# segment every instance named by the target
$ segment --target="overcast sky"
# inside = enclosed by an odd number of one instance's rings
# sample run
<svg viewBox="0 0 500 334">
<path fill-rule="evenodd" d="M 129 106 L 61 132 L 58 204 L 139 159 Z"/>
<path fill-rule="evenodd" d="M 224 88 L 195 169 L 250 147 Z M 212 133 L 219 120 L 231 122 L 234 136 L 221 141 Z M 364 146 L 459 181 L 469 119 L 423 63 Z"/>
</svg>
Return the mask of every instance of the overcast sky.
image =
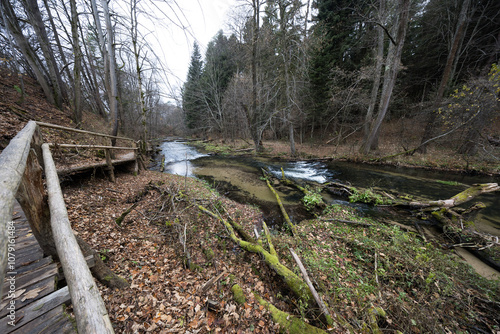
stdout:
<svg viewBox="0 0 500 334">
<path fill-rule="evenodd" d="M 152 30 L 150 34 L 146 37 L 151 43 L 155 45 L 155 52 L 161 57 L 163 62 L 169 70 L 168 79 L 170 85 L 179 88 L 186 79 L 194 41 L 196 40 L 200 47 L 203 56 L 206 46 L 219 30 L 225 28 L 225 24 L 229 19 L 229 15 L 238 4 L 238 0 L 177 0 L 177 6 L 173 5 L 168 6 L 164 4 L 161 7 L 151 8 L 157 18 L 162 22 L 152 26 L 148 23 L 144 30 Z M 165 15 L 169 15 L 169 19 L 163 19 Z M 171 92 L 163 92 L 168 95 Z M 182 26 L 188 28 L 183 30 Z"/>
</svg>

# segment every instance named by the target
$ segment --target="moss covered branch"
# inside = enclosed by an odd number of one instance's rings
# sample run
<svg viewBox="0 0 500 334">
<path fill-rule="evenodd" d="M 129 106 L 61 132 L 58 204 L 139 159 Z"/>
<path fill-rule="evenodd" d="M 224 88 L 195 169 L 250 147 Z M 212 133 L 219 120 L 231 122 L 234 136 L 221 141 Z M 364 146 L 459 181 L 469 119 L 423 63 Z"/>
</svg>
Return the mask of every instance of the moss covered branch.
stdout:
<svg viewBox="0 0 500 334">
<path fill-rule="evenodd" d="M 311 325 L 305 322 L 301 319 L 280 310 L 273 305 L 263 299 L 258 295 L 254 293 L 256 300 L 270 312 L 272 317 L 274 321 L 280 325 L 280 333 L 299 334 L 307 333 L 312 334 L 326 334 L 325 331 L 317 327 Z"/>
<path fill-rule="evenodd" d="M 273 187 L 269 181 L 270 180 L 266 177 L 265 178 L 265 180 L 268 187 L 272 192 L 275 196 L 283 216 L 287 225 L 290 229 L 291 232 L 293 236 L 297 236 L 297 231 L 295 226 L 291 221 L 286 211 L 278 194 Z M 263 169 L 264 176 L 266 176 L 266 175 L 265 171 Z"/>
</svg>

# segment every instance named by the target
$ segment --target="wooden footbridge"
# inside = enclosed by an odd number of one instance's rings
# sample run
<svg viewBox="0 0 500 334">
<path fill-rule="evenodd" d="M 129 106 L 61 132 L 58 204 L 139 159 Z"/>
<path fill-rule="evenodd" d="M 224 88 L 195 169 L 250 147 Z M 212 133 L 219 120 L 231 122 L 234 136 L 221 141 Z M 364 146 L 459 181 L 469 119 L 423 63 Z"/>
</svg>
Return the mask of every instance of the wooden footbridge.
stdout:
<svg viewBox="0 0 500 334">
<path fill-rule="evenodd" d="M 113 328 L 103 301 L 89 269 L 93 262 L 91 257 L 84 257 L 71 228 L 61 190 L 58 174 L 98 167 L 105 167 L 108 171 L 110 179 L 114 180 L 114 165 L 129 163 L 137 173 L 139 164 L 137 144 L 131 139 L 113 136 L 31 121 L 16 135 L 0 156 L 0 279 L 3 283 L 0 287 L 0 333 L 74 333 L 77 329 L 79 333 L 114 333 Z M 68 148 L 85 148 L 105 150 L 106 162 L 88 165 L 58 171 L 52 158 L 51 147 Z M 74 132 L 127 143 L 131 146 L 57 144 L 43 143 L 40 127 Z M 73 306 L 74 319 L 64 312 L 64 304 Z M 121 159 L 112 159 L 113 150 L 130 153 L 121 155 Z M 45 174 L 45 188 L 42 176 Z"/>
</svg>

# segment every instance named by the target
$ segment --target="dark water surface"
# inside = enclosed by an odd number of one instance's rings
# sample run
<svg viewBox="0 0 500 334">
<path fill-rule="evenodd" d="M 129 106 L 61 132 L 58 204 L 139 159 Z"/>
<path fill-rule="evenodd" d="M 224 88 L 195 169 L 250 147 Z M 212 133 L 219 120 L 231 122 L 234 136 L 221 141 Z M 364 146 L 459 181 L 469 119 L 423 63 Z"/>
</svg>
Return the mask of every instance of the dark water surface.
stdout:
<svg viewBox="0 0 500 334">
<path fill-rule="evenodd" d="M 253 157 L 211 156 L 199 152 L 194 148 L 183 142 L 164 142 L 159 146 L 166 158 L 165 163 L 165 172 L 186 176 L 196 176 L 214 183 L 222 183 L 232 189 L 231 193 L 238 199 L 247 198 L 247 202 L 251 202 L 251 198 L 260 201 L 275 201 L 274 197 L 261 179 L 261 168 L 267 168 L 276 176 L 281 177 L 281 167 L 285 172 L 286 176 L 293 179 L 320 183 L 334 181 L 351 184 L 360 187 L 408 194 L 433 200 L 449 198 L 476 183 L 500 182 L 498 177 L 471 176 L 446 172 L 433 171 L 385 166 L 374 166 L 370 165 L 339 162 L 311 162 L 307 161 L 289 162 Z M 477 227 L 486 232 L 496 235 L 500 235 L 500 193 L 490 193 L 479 196 L 475 199 L 484 203 L 488 207 L 481 211 L 476 220 Z M 279 193 L 285 204 L 296 204 L 301 196 L 295 192 Z M 436 181 L 451 181 L 461 183 L 458 185 L 447 185 Z M 330 197 L 329 201 L 340 201 Z"/>
</svg>

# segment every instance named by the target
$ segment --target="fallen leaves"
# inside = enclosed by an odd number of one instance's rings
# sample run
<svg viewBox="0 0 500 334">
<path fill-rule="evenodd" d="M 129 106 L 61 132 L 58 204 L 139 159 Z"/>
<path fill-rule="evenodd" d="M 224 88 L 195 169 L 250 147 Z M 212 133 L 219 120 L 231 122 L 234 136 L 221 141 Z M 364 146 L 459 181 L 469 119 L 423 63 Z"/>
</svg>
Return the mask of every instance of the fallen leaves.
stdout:
<svg viewBox="0 0 500 334">
<path fill-rule="evenodd" d="M 233 302 L 229 275 L 238 281 L 247 292 L 253 289 L 265 295 L 272 294 L 267 286 L 254 272 L 252 266 L 262 272 L 268 270 L 260 264 L 259 258 L 253 255 L 247 255 L 220 237 L 226 233 L 222 226 L 185 209 L 186 203 L 176 203 L 177 210 L 183 210 L 181 214 L 168 211 L 171 199 L 165 200 L 158 191 L 152 190 L 141 196 L 137 196 L 150 181 L 164 184 L 163 188 L 178 189 L 184 182 L 172 176 L 147 171 L 136 177 L 126 174 L 119 174 L 116 184 L 100 179 L 85 181 L 83 186 L 67 187 L 64 191 L 71 222 L 79 235 L 93 245 L 105 259 L 107 265 L 130 282 L 130 289 L 117 291 L 99 285 L 116 332 L 144 332 L 161 333 L 180 332 L 184 333 L 237 332 L 250 328 L 256 333 L 267 333 L 276 331 L 266 309 L 250 297 L 245 305 L 238 305 Z M 175 220 L 183 225 L 187 223 L 187 245 L 191 254 L 191 261 L 200 268 L 191 270 L 183 268 L 183 250 L 179 242 L 177 231 L 166 227 L 165 220 Z M 127 217 L 120 228 L 116 225 L 112 217 L 117 216 L 130 205 L 129 200 L 140 197 L 140 204 Z M 258 217 L 253 207 L 247 212 L 238 203 L 226 206 L 238 210 L 247 217 Z M 202 247 L 213 249 L 214 255 L 213 260 L 207 260 Z M 208 300 L 217 303 L 219 312 L 213 312 L 208 309 Z M 212 286 L 202 293 L 202 287 L 212 278 L 218 278 Z M 193 189 L 197 196 L 208 190 Z M 160 211 L 161 206 L 168 209 Z"/>
</svg>

